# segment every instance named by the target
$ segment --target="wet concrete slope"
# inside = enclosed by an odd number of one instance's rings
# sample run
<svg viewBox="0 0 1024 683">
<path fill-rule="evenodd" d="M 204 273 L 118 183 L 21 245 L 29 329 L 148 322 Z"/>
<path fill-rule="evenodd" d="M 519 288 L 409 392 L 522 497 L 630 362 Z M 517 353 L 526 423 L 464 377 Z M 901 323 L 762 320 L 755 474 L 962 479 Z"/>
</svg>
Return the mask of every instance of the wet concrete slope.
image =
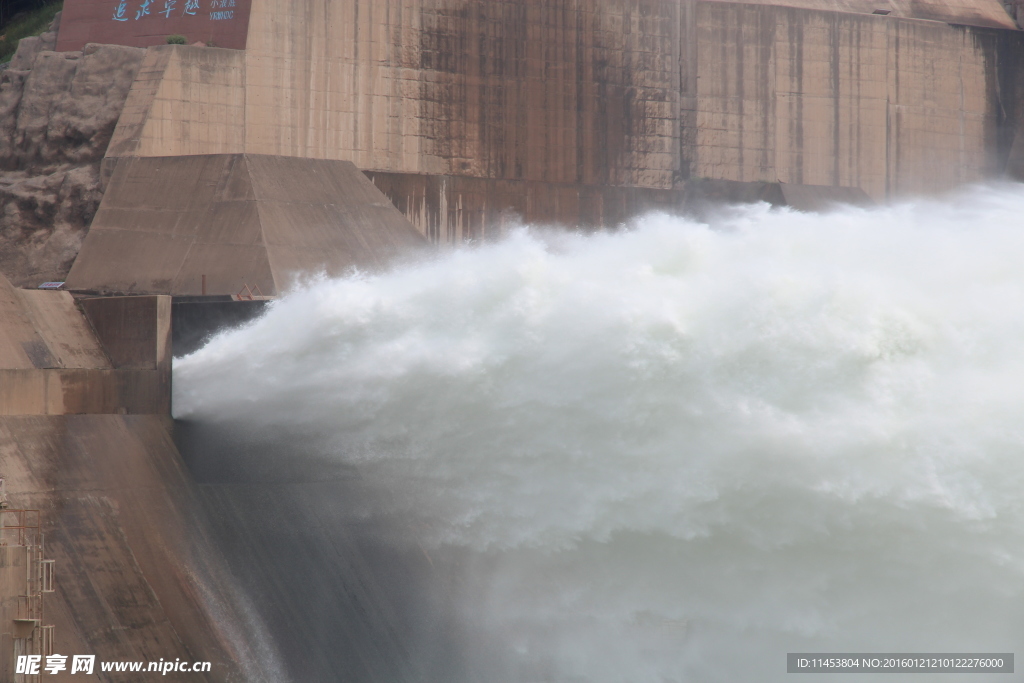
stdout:
<svg viewBox="0 0 1024 683">
<path fill-rule="evenodd" d="M 252 606 L 275 642 L 287 673 L 294 681 L 364 683 L 421 683 L 496 680 L 494 671 L 478 671 L 474 677 L 469 657 L 471 637 L 451 608 L 450 591 L 459 582 L 459 564 L 430 555 L 417 541 L 408 521 L 367 514 L 389 492 L 373 489 L 349 467 L 306 455 L 302 445 L 271 434 L 239 434 L 214 425 L 176 421 L 174 438 L 198 486 L 198 495 L 220 554 L 226 559 L 239 590 L 252 598 Z"/>
<path fill-rule="evenodd" d="M 214 681 L 275 680 L 253 676 L 268 653 L 260 648 L 259 632 L 250 628 L 206 527 L 198 495 L 171 439 L 167 419 L 156 416 L 71 415 L 63 416 L 0 416 L 0 468 L 6 476 L 11 507 L 41 509 L 48 556 L 56 560 L 56 594 L 44 597 L 44 620 L 55 625 L 54 651 L 69 654 L 95 654 L 100 661 L 150 661 L 178 659 L 213 662 L 211 674 L 169 674 L 165 680 Z M 149 680 L 146 675 L 121 675 L 115 680 Z M 273 674 L 273 665 L 264 665 L 264 674 Z"/>
<path fill-rule="evenodd" d="M 242 591 L 254 597 L 253 606 L 267 625 L 293 680 L 397 683 L 433 680 L 418 638 L 430 616 L 429 606 L 417 583 L 429 566 L 425 557 L 402 553 L 379 542 L 373 530 L 356 519 L 349 508 L 354 482 L 329 481 L 279 484 L 209 484 L 198 487 L 204 510 L 212 521 L 218 549 L 227 559 Z"/>
<path fill-rule="evenodd" d="M 16 290 L 0 275 L 0 475 L 7 491 L 6 510 L 31 510 L 44 535 L 43 557 L 54 560 L 56 591 L 39 593 L 43 613 L 27 623 L 18 596 L 37 593 L 13 584 L 0 586 L 0 681 L 13 680 L 16 651 L 93 655 L 100 661 L 210 661 L 211 673 L 168 674 L 168 680 L 242 681 L 282 681 L 273 663 L 272 648 L 263 638 L 211 537 L 198 492 L 170 436 L 171 302 L 168 296 L 113 297 L 75 300 L 66 292 Z M 3 543 L 11 546 L 11 527 L 27 524 L 10 512 L 2 514 Z M 113 680 L 144 680 L 153 674 L 118 674 Z M 54 625 L 51 648 L 42 627 Z"/>
</svg>

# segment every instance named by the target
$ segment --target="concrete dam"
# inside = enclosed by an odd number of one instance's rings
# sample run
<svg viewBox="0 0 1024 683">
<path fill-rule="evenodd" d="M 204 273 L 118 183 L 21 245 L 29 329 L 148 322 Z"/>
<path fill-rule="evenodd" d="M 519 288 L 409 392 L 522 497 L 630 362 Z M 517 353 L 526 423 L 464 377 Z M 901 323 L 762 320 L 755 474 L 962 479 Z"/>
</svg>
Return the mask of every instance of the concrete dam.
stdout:
<svg viewBox="0 0 1024 683">
<path fill-rule="evenodd" d="M 66 0 L 54 23 L 0 67 L 0 680 L 279 681 L 782 681 L 788 652 L 1011 653 L 1024 636 L 1019 361 L 1024 153 L 1024 9 L 994 0 L 797 0 L 741 3 L 710 0 Z"/>
</svg>

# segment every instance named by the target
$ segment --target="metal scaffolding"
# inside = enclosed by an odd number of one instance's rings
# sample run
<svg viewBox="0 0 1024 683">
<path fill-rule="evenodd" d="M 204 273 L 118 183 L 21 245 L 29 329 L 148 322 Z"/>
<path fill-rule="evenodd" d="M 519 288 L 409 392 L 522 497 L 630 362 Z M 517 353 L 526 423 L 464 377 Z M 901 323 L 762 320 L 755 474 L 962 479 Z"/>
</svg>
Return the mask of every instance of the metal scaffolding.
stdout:
<svg viewBox="0 0 1024 683">
<path fill-rule="evenodd" d="M 15 673 L 18 656 L 33 655 L 44 657 L 53 654 L 53 625 L 43 625 L 43 594 L 54 592 L 54 560 L 44 558 L 44 535 L 41 528 L 41 512 L 34 509 L 11 509 L 8 504 L 4 479 L 0 476 L 0 621 L 0 678 L 18 683 L 38 683 L 41 679 L 39 674 L 32 675 Z"/>
</svg>

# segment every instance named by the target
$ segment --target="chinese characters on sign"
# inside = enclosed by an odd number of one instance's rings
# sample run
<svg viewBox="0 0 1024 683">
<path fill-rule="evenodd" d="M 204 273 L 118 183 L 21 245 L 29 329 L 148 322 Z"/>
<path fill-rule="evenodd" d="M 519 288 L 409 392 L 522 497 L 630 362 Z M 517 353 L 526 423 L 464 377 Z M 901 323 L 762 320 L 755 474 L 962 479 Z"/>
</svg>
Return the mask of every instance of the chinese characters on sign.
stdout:
<svg viewBox="0 0 1024 683">
<path fill-rule="evenodd" d="M 234 18 L 234 10 L 229 10 L 227 11 L 210 11 L 210 20 L 222 20 Z M 211 9 L 218 9 L 222 10 L 229 7 L 235 7 L 235 0 L 211 0 Z"/>
<path fill-rule="evenodd" d="M 169 19 L 173 16 L 196 16 L 200 7 L 200 0 L 186 0 L 180 14 L 177 13 L 178 0 L 164 0 L 162 9 L 157 13 Z M 209 19 L 214 20 L 225 20 L 234 18 L 234 9 L 228 9 L 236 7 L 236 0 L 209 0 L 210 6 Z M 128 0 L 118 0 L 115 5 L 112 20 L 117 21 L 128 21 L 130 17 L 128 13 Z M 135 14 L 135 21 L 151 14 L 150 8 L 154 4 L 154 0 L 143 0 L 138 4 Z"/>
</svg>

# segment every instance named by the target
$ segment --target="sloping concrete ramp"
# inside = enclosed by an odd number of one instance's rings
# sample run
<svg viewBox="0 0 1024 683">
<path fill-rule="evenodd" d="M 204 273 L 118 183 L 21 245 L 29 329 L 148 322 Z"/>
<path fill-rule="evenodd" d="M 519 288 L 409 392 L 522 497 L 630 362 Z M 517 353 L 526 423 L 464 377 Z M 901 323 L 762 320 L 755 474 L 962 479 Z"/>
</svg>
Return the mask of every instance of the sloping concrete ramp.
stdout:
<svg viewBox="0 0 1024 683">
<path fill-rule="evenodd" d="M 324 271 L 335 276 L 353 267 L 382 267 L 403 253 L 426 245 L 424 238 L 351 162 L 249 154 L 210 155 L 119 159 L 116 163 L 103 200 L 68 278 L 66 289 L 98 293 L 196 295 L 234 295 L 248 287 L 267 296 L 277 296 L 296 274 Z"/>
<path fill-rule="evenodd" d="M 16 289 L 3 275 L 0 275 L 0 342 L 0 370 L 24 370 L 64 368 L 111 369 L 111 364 L 85 318 L 77 308 L 71 294 L 64 292 Z"/>
<path fill-rule="evenodd" d="M 170 412 L 169 392 L 171 376 L 170 324 L 171 300 L 165 296 L 115 297 L 80 301 L 81 311 L 69 292 L 16 289 L 0 274 L 0 415 L 54 415 L 92 413 L 109 414 L 166 414 Z"/>
<path fill-rule="evenodd" d="M 54 651 L 63 654 L 94 654 L 98 661 L 210 661 L 210 673 L 128 674 L 99 674 L 86 680 L 140 681 L 288 683 L 278 674 L 271 646 L 261 639 L 260 626 L 245 616 L 247 607 L 233 587 L 234 582 L 211 541 L 197 491 L 172 442 L 166 419 L 155 415 L 76 415 L 72 416 L 0 416 L 0 470 L 6 477 L 10 508 L 42 510 L 46 557 L 56 560 L 56 593 L 43 596 L 43 623 L 54 625 Z M 15 681 L 10 634 L 0 632 L 0 681 Z"/>
<path fill-rule="evenodd" d="M 0 505 L 6 509 L 0 528 L 0 682 L 30 680 L 15 671 L 17 654 L 25 651 L 27 637 L 39 646 L 52 625 L 53 653 L 95 655 L 99 662 L 210 661 L 210 672 L 170 672 L 160 680 L 214 683 L 287 683 L 259 620 L 250 619 L 251 608 L 215 544 L 198 491 L 173 442 L 170 433 L 171 296 L 136 296 L 75 299 L 67 292 L 16 289 L 0 275 L 0 479 Z M 54 560 L 54 592 L 42 588 L 32 597 L 30 578 L 43 572 L 38 555 L 19 554 L 24 537 L 42 531 L 44 557 Z M 143 673 L 108 676 L 97 663 L 93 680 L 144 681 L 163 674 Z M 54 680 L 75 680 L 67 670 Z"/>
</svg>

